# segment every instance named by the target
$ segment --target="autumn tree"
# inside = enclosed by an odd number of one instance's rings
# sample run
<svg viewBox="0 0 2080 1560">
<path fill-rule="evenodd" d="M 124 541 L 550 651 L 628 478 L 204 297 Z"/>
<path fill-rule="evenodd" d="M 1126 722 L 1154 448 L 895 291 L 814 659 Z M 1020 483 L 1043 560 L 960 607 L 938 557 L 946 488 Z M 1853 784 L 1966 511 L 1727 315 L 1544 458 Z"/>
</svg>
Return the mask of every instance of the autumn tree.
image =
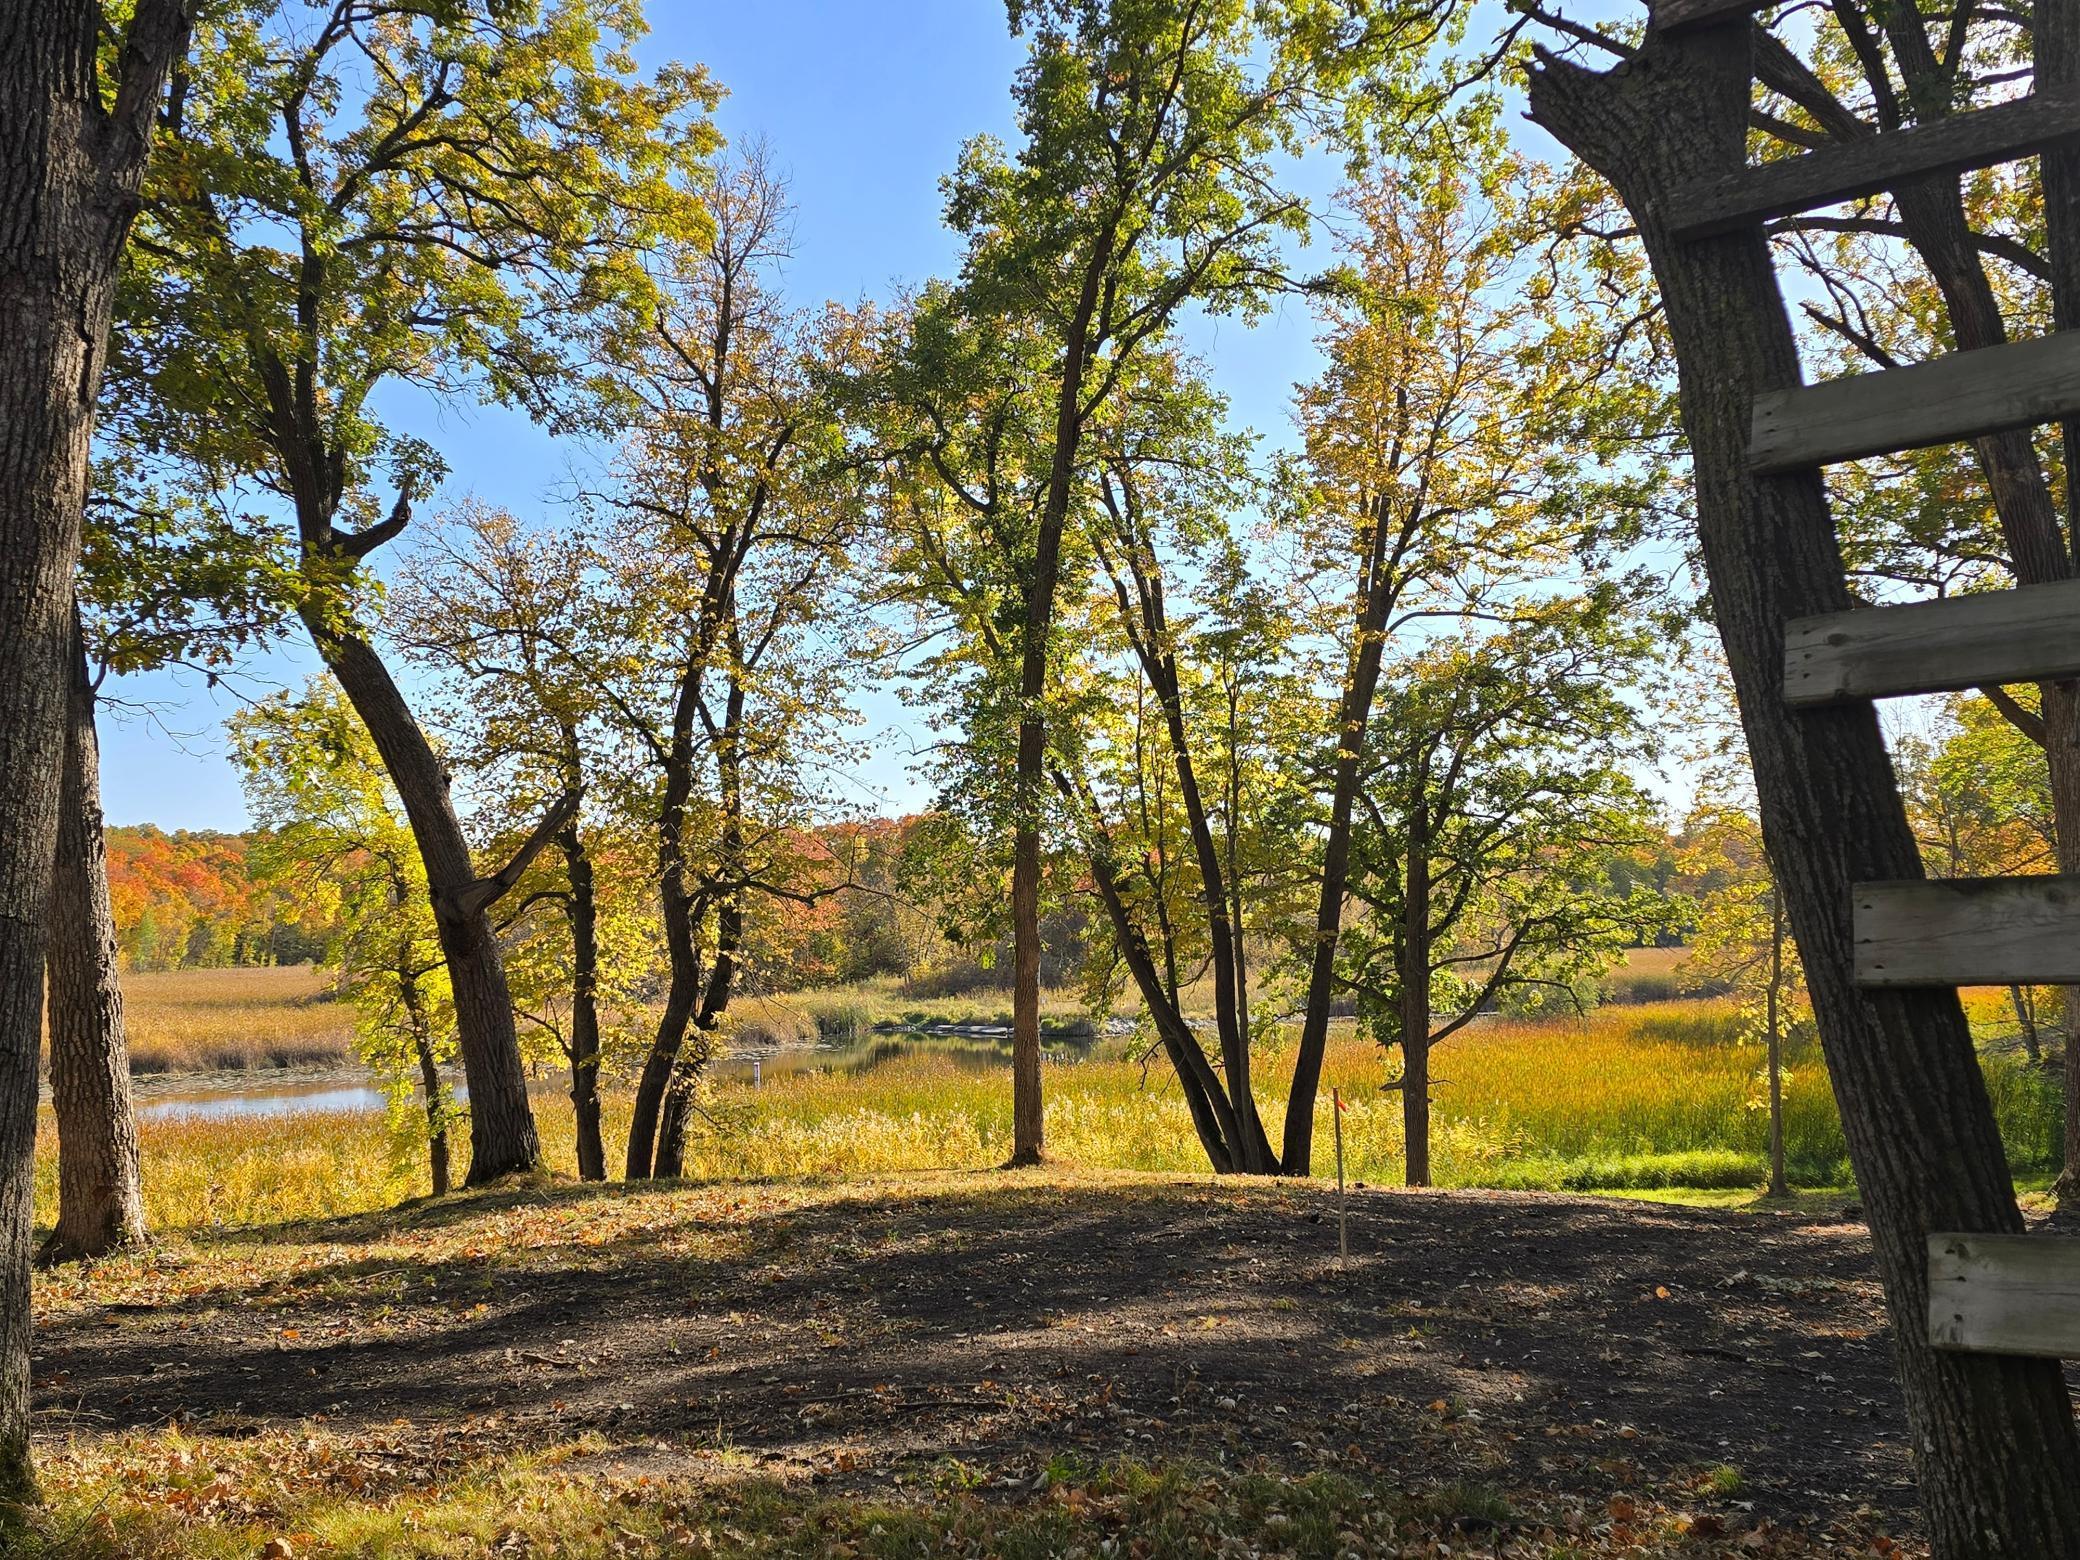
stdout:
<svg viewBox="0 0 2080 1560">
<path fill-rule="evenodd" d="M 1782 894 L 1763 843 L 1760 824 L 1749 809 L 1721 802 L 1697 807 L 1684 824 L 1682 866 L 1691 889 L 1693 929 L 1682 973 L 1686 982 L 1732 992 L 1740 1004 L 1743 1027 L 1763 1040 L 1768 1131 L 1768 1196 L 1789 1197 L 1783 1116 L 1784 1052 L 1788 1032 L 1810 1019 L 1811 1009 Z"/>
<path fill-rule="evenodd" d="M 1097 576 L 1089 605 L 1075 604 L 1080 654 L 1058 658 L 1058 726 L 1051 765 L 1107 918 L 1109 955 L 1124 966 L 1175 1073 L 1211 1163 L 1222 1171 L 1273 1174 L 1279 1160 L 1257 1112 L 1252 1075 L 1250 933 L 1268 940 L 1275 902 L 1302 879 L 1285 813 L 1297 770 L 1292 713 L 1307 702 L 1290 656 L 1293 618 L 1251 567 L 1250 547 L 1237 517 L 1257 496 L 1244 441 L 1220 432 L 1221 406 L 1184 361 L 1151 353 L 1086 436 L 1095 469 L 1096 506 L 1084 522 L 1084 541 Z M 1212 1060 L 1186 1014 L 1186 988 L 1203 978 L 1212 988 Z"/>
<path fill-rule="evenodd" d="M 1667 403 L 1658 384 L 1626 373 L 1646 346 L 1622 335 L 1612 344 L 1613 304 L 1638 283 L 1636 260 L 1555 245 L 1580 191 L 1508 149 L 1494 102 L 1476 102 L 1373 167 L 1348 195 L 1347 273 L 1322 301 L 1324 372 L 1298 393 L 1304 452 L 1287 475 L 1281 542 L 1314 610 L 1307 626 L 1327 649 L 1315 677 L 1327 691 L 1315 784 L 1322 798 L 1314 910 L 1298 941 L 1306 992 L 1280 1157 L 1288 1174 L 1309 1172 L 1320 1071 L 1339 982 L 1338 949 L 1384 666 L 1411 653 L 1438 620 L 1484 612 L 1534 578 L 1594 572 L 1653 526 L 1668 468 L 1651 454 L 1666 437 Z"/>
<path fill-rule="evenodd" d="M 0 733 L 0 986 L 0 1317 L 0 1523 L 37 1497 L 30 1455 L 29 1342 L 35 1136 L 46 956 L 76 650 L 72 606 L 95 417 L 119 270 L 168 73 L 188 46 L 188 8 L 178 0 L 139 0 L 125 18 L 108 16 L 97 0 L 61 0 L 53 5 L 15 9 L 0 29 L 0 206 L 7 216 L 0 246 L 0 286 L 9 300 L 5 372 L 0 374 L 0 427 L 6 428 L 0 478 L 0 684 L 8 690 Z"/>
<path fill-rule="evenodd" d="M 515 849 L 544 810 L 571 796 L 549 850 L 517 882 L 501 924 L 509 979 L 521 1022 L 550 1037 L 567 1060 L 576 1130 L 577 1169 L 583 1180 L 605 1179 L 607 1158 L 601 1132 L 600 1081 L 608 1040 L 640 1006 L 635 992 L 651 971 L 645 888 L 629 882 L 631 841 L 628 803 L 619 776 L 642 759 L 626 749 L 599 689 L 614 642 L 603 626 L 615 609 L 601 599 L 608 577 L 589 541 L 570 530 L 524 526 L 508 512 L 472 502 L 460 505 L 423 541 L 390 597 L 392 621 L 411 658 L 439 679 L 428 706 L 449 758 L 470 780 L 474 819 L 484 836 Z"/>
<path fill-rule="evenodd" d="M 1553 991 L 1572 1003 L 1576 989 L 1663 921 L 1665 908 L 1651 896 L 1617 892 L 1604 876 L 1610 855 L 1643 844 L 1655 830 L 1653 812 L 1635 777 L 1656 755 L 1656 741 L 1630 694 L 1653 662 L 1652 641 L 1609 593 L 1523 604 L 1502 632 L 1449 634 L 1390 668 L 1368 738 L 1349 888 L 1362 913 L 1342 938 L 1337 983 L 1357 996 L 1360 1016 L 1383 1047 L 1399 1050 L 1407 1183 L 1429 1185 L 1431 1051 L 1497 1003 L 1524 992 Z"/>
<path fill-rule="evenodd" d="M 1010 23 L 1030 44 L 1014 93 L 1020 144 L 1013 154 L 986 137 L 970 143 L 948 185 L 948 222 L 968 237 L 959 290 L 948 304 L 986 335 L 1020 343 L 1042 369 L 1016 461 L 1022 486 L 1008 493 L 961 481 L 958 492 L 1007 502 L 996 529 L 1010 545 L 993 572 L 1010 586 L 1015 686 L 1005 694 L 1012 728 L 1014 994 L 1014 1163 L 1033 1163 L 1043 1154 L 1039 1035 L 1040 911 L 1048 776 L 1047 697 L 1065 540 L 1089 490 L 1083 439 L 1143 350 L 1160 345 L 1188 306 L 1248 315 L 1288 279 L 1281 243 L 1308 229 L 1307 203 L 1281 178 L 1277 158 L 1347 126 L 1358 84 L 1381 86 L 1440 33 L 1448 6 L 1356 3 L 1335 14 L 1318 4 L 1196 0 L 1111 5 L 1097 0 L 1008 0 Z"/>
<path fill-rule="evenodd" d="M 210 491 L 253 486 L 284 516 L 299 553 L 302 626 L 375 740 L 417 839 L 452 987 L 472 1123 L 472 1184 L 533 1164 L 540 1156 L 491 911 L 577 804 L 561 798 L 498 870 L 480 871 L 451 797 L 442 761 L 382 657 L 368 560 L 408 526 L 414 500 L 441 478 L 438 453 L 380 419 L 387 388 L 516 404 L 553 427 L 598 404 L 586 322 L 605 305 L 631 306 L 649 287 L 638 256 L 651 242 L 697 234 L 705 221 L 694 186 L 715 139 L 704 115 L 715 94 L 700 71 L 674 65 L 643 78 L 627 53 L 642 24 L 634 0 L 399 0 L 367 6 L 256 0 L 211 15 L 193 66 L 177 77 L 148 183 L 138 257 L 125 288 L 125 342 L 116 382 L 141 405 L 152 446 Z"/>
<path fill-rule="evenodd" d="M 643 806 L 654 840 L 656 889 L 669 968 L 663 1004 L 636 1089 L 624 1171 L 631 1178 L 678 1174 L 693 1088 L 731 999 L 743 958 L 747 907 L 754 897 L 820 897 L 831 886 L 802 887 L 795 869 L 797 830 L 815 814 L 842 724 L 842 686 L 868 640 L 842 589 L 858 512 L 828 384 L 853 363 L 855 328 L 841 310 L 800 317 L 773 290 L 774 272 L 789 250 L 791 217 L 784 188 L 763 149 L 754 147 L 724 165 L 708 198 L 714 216 L 706 239 L 664 248 L 655 260 L 655 307 L 616 316 L 598 351 L 623 377 L 631 425 L 610 490 L 600 498 L 603 568 L 617 636 L 600 687 L 649 776 Z M 854 643 L 842 648 L 832 637 L 841 622 Z"/>
<path fill-rule="evenodd" d="M 1596 51 L 1597 66 L 1547 50 L 1530 73 L 1531 116 L 1609 182 L 1627 213 L 1618 225 L 1650 258 L 1695 468 L 1697 534 L 1753 764 L 1762 822 L 1806 975 L 1899 1346 L 1900 1374 L 1935 1554 L 2066 1553 L 2080 1538 L 2080 1449 L 2064 1384 L 2055 1363 L 1938 1351 L 1926 1338 L 1927 1235 L 1936 1230 L 2017 1231 L 2023 1227 L 1986 1086 L 1957 994 L 1946 990 L 1863 991 L 1853 982 L 1852 884 L 1915 876 L 1923 870 L 1872 708 L 1792 709 L 1783 698 L 1784 624 L 1851 608 L 1845 552 L 1823 479 L 1813 472 L 1758 477 L 1742 459 L 1756 396 L 1801 382 L 1800 352 L 1764 230 L 1745 226 L 1705 240 L 1677 239 L 1669 217 L 1680 194 L 1732 173 L 1748 157 L 1757 79 L 1792 102 L 1763 102 L 1763 128 L 1790 146 L 1868 137 L 1874 126 L 1786 46 L 1740 12 L 1692 33 L 1605 34 L 1544 13 L 1534 0 L 1525 7 L 1567 51 Z M 1881 126 L 1941 116 L 1986 93 L 2015 91 L 2013 68 L 1962 75 L 1974 24 L 2032 32 L 2045 87 L 2073 81 L 2071 6 L 1961 8 L 1935 27 L 1918 6 L 1851 3 L 1832 8 L 1832 23 L 1851 17 L 1849 56 L 1871 67 L 1852 99 L 1878 105 Z M 1965 264 L 1946 268 L 1954 347 L 1987 347 L 2006 334 L 2004 322 L 1972 301 L 1981 250 L 1961 212 L 1957 177 L 1941 173 L 1899 185 L 1898 228 Z M 2030 525 L 2013 557 L 2019 578 L 2063 577 L 2070 553 Z M 1982 443 L 1977 453 L 1989 477 L 2027 476 L 2034 452 Z M 2059 272 L 2070 202 L 2051 219 L 2049 273 Z M 2048 491 L 2027 502 L 2057 529 Z M 1868 24 L 1876 19 L 1898 57 L 1888 62 Z M 1929 1174 L 1931 1140 L 1940 1143 L 1941 1175 Z M 1889 220 L 1859 211 L 1840 221 Z"/>
<path fill-rule="evenodd" d="M 227 726 L 252 814 L 267 830 L 257 850 L 260 868 L 294 889 L 333 928 L 325 959 L 337 972 L 340 990 L 354 1002 L 360 1052 L 396 1102 L 417 1089 L 434 1195 L 446 1195 L 451 1185 L 448 1125 L 455 1108 L 441 1068 L 455 1053 L 454 1008 L 419 857 L 408 822 L 367 730 L 340 689 L 321 676 L 299 693 L 277 694 L 235 713 Z"/>
</svg>

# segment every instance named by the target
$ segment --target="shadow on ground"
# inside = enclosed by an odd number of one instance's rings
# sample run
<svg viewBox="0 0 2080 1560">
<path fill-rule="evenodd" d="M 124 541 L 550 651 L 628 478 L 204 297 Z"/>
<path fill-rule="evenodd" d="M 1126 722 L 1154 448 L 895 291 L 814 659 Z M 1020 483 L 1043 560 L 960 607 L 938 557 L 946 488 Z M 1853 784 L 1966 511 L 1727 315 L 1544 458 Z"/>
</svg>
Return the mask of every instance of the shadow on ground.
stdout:
<svg viewBox="0 0 2080 1560">
<path fill-rule="evenodd" d="M 175 1284 L 95 1277 L 84 1298 L 46 1304 L 35 1356 L 44 1431 L 97 1433 L 183 1422 L 228 1435 L 320 1419 L 331 1427 L 496 1425 L 503 1439 L 547 1443 L 593 1432 L 602 1466 L 672 1475 L 716 1459 L 836 1482 L 950 1458 L 998 1467 L 1059 1457 L 1173 1456 L 1597 1493 L 1650 1486 L 1734 1488 L 1757 1514 L 1821 1523 L 1862 1505 L 1911 1524 L 1910 1470 L 1865 1230 L 1812 1218 L 1521 1194 L 1357 1192 L 1349 1202 L 1350 1262 L 1338 1262 L 1334 1195 L 1310 1184 L 1059 1178 L 1043 1172 L 838 1187 L 733 1184 L 634 1192 L 576 1187 L 505 1191 L 202 1246 Z"/>
</svg>

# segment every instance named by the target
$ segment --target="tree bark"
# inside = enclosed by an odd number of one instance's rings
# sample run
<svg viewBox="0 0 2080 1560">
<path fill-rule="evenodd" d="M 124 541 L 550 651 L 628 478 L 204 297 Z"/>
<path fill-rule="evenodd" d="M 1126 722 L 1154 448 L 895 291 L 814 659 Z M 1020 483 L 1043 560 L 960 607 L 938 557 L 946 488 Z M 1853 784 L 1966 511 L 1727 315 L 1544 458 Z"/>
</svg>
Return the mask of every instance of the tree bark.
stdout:
<svg viewBox="0 0 2080 1560">
<path fill-rule="evenodd" d="M 1903 183 L 1894 193 L 1901 224 L 1941 294 L 1956 350 L 1980 350 L 2007 342 L 2007 324 L 1968 220 L 1957 175 L 1945 174 Z M 2059 512 L 2028 430 L 2012 430 L 1973 441 L 2017 580 L 2027 585 L 2070 579 L 2075 569 L 2072 539 L 2061 534 Z M 2055 681 L 2040 686 L 2042 727 L 2054 814 L 2055 853 L 2061 873 L 2080 873 L 2080 685 Z M 2042 156 L 2054 326 L 2061 330 L 2080 328 L 2080 155 L 2055 147 Z M 1921 123 L 1953 113 L 1954 80 L 1930 44 L 1925 22 L 1912 7 L 1891 7 L 1881 17 L 1910 109 Z M 2080 25 L 2068 6 L 2040 0 L 2033 36 L 2037 86 L 2042 90 L 2080 86 Z M 1768 39 L 1760 63 L 1764 77 L 1814 110 L 1831 133 L 1851 140 L 1873 132 L 1811 80 L 1782 44 Z M 2056 1190 L 2060 1202 L 2080 1201 L 2080 1113 L 2067 1111 L 2064 1165 Z M 1888 124 L 1903 110 L 1890 83 L 1875 76 L 1883 61 L 1876 36 L 1862 19 L 1864 68 Z M 2068 1049 L 2064 1057 L 2066 1097 L 2080 1100 L 2080 1054 Z M 2069 481 L 2068 519 L 2073 508 Z"/>
<path fill-rule="evenodd" d="M 440 943 L 449 971 L 471 1120 L 471 1161 L 465 1184 L 477 1186 L 540 1164 L 542 1154 L 529 1099 L 505 969 L 489 913 L 497 894 L 486 892 L 450 797 L 447 774 L 375 649 L 350 627 L 326 619 L 318 607 L 304 614 L 316 646 L 371 735 L 404 808 L 424 865 Z"/>
<path fill-rule="evenodd" d="M 598 1006 L 599 953 L 595 872 L 580 830 L 574 822 L 558 836 L 571 888 L 570 919 L 573 943 L 572 1014 L 570 1056 L 570 1094 L 574 1110 L 578 1172 L 582 1181 L 601 1181 L 606 1177 L 598 1078 L 601 1057 Z"/>
<path fill-rule="evenodd" d="M 2040 161 L 2055 330 L 2080 330 L 2080 150 L 2063 144 L 2043 151 Z M 2060 871 L 2080 873 L 2080 686 L 2070 682 L 2042 689 L 2045 737 L 2053 760 L 2053 792 Z M 2032 41 L 2037 91 L 2080 91 L 2080 16 L 2068 0 L 2036 0 Z M 2062 1053 L 2065 1102 L 2063 1165 L 2055 1190 L 2061 1206 L 2080 1203 L 2080 1050 L 2069 1039 Z M 2080 456 L 2080 420 L 2068 419 L 2061 428 L 2066 484 L 2067 571 L 2080 550 L 2080 484 L 2076 484 L 2073 461 Z M 2068 1014 L 2080 1014 L 2080 988 L 2068 988 L 2063 995 Z"/>
<path fill-rule="evenodd" d="M 1759 228 L 1679 245 L 1661 220 L 1671 191 L 1711 179 L 1743 161 L 1754 31 L 1745 19 L 1674 38 L 1653 36 L 1622 69 L 1603 75 L 1544 54 L 1532 76 L 1532 117 L 1614 184 L 1638 224 L 1659 284 L 1678 361 L 1682 412 L 1694 457 L 1703 555 L 1752 757 L 1766 840 L 1801 952 L 1886 1295 L 1932 1539 L 1940 1557 L 2080 1553 L 2080 1452 L 2061 1368 L 2056 1362 L 1938 1352 L 1926 1342 L 1926 1235 L 1931 1231 L 2005 1232 L 2022 1228 L 2001 1142 L 1960 1004 L 1953 991 L 1857 989 L 1852 980 L 1851 885 L 1866 880 L 1921 877 L 1923 871 L 1870 704 L 1792 711 L 1781 696 L 1786 620 L 1851 606 L 1819 472 L 1756 479 L 1743 459 L 1755 395 L 1799 383 L 1799 361 L 1765 240 Z"/>
<path fill-rule="evenodd" d="M 75 1260 L 144 1242 L 146 1231 L 140 1184 L 137 1128 L 132 1104 L 116 930 L 110 901 L 98 772 L 95 694 L 75 616 L 66 747 L 48 956 L 50 1080 L 59 1144 L 59 1208 L 55 1226 L 39 1254 L 44 1262 Z"/>
<path fill-rule="evenodd" d="M 1412 1187 L 1430 1186 L 1430 1071 L 1431 1019 L 1430 988 L 1430 866 L 1426 802 L 1421 783 L 1427 783 L 1427 770 L 1419 770 L 1419 785 L 1412 800 L 1404 874 L 1404 913 L 1396 948 L 1398 1016 L 1404 1064 L 1401 1086 L 1404 1122 L 1405 1184 Z"/>
<path fill-rule="evenodd" d="M 171 62 L 186 48 L 187 24 L 180 0 L 139 0 L 120 51 L 113 103 L 106 101 L 97 59 L 105 21 L 95 0 L 54 0 L 0 11 L 0 409 L 0 816 L 0 1124 L 0 1508 L 13 1511 L 36 1497 L 29 1447 L 29 1279 L 33 1247 L 34 1145 L 43 1018 L 43 978 L 64 763 L 73 595 L 94 417 L 120 256 L 135 209 L 151 125 Z"/>
<path fill-rule="evenodd" d="M 428 1131 L 429 1165 L 432 1194 L 436 1197 L 446 1196 L 451 1189 L 450 1145 L 447 1129 L 447 1093 L 433 1049 L 431 1031 L 417 974 L 407 968 L 400 971 L 400 993 L 414 1045 L 415 1057 L 419 1067 Z M 409 961 L 411 953 L 409 946 L 400 954 L 403 961 Z"/>
</svg>

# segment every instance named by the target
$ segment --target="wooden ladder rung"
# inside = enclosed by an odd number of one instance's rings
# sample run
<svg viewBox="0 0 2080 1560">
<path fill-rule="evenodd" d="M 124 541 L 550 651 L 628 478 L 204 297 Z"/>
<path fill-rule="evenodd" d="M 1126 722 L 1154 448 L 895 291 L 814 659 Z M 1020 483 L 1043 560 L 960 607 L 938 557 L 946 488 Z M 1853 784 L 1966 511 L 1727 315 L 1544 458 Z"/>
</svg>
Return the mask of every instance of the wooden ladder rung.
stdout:
<svg viewBox="0 0 2080 1560">
<path fill-rule="evenodd" d="M 1750 14 L 1778 2 L 1778 0 L 1650 0 L 1650 27 L 1655 31 L 1668 33 L 1724 21 L 1740 15 Z"/>
<path fill-rule="evenodd" d="M 2042 94 L 1822 148 L 1743 170 L 1679 195 L 1669 211 L 1671 230 L 1679 241 L 1705 238 L 1775 218 L 1878 193 L 1920 176 L 1961 172 L 2021 158 L 2080 136 L 2080 96 Z"/>
<path fill-rule="evenodd" d="M 2080 985 L 2080 876 L 2038 876 L 1889 881 L 1856 884 L 1852 892 L 1855 981 L 1865 987 L 1943 987 L 2020 984 Z"/>
<path fill-rule="evenodd" d="M 1852 699 L 1933 693 L 2080 676 L 2080 579 L 1915 603 L 1877 606 L 1795 620 L 1786 627 L 1784 699 L 1793 706 L 1818 706 Z"/>
<path fill-rule="evenodd" d="M 2058 420 L 2080 412 L 2080 330 L 1940 357 L 1927 362 L 1758 395 L 1754 404 L 1748 462 L 1757 475 L 1784 474 L 1857 458 L 1943 444 Z"/>
<path fill-rule="evenodd" d="M 1938 1349 L 1999 1354 L 2080 1358 L 2080 1239 L 2043 1235 L 1938 1233 L 1929 1236 L 1929 1343 Z"/>
</svg>

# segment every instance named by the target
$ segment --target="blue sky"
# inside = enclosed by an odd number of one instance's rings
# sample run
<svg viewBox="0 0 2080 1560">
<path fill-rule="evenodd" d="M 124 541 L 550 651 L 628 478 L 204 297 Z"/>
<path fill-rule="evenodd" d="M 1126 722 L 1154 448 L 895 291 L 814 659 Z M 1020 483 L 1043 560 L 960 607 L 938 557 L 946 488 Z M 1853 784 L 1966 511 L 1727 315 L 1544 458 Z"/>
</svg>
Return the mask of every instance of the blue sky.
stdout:
<svg viewBox="0 0 2080 1560">
<path fill-rule="evenodd" d="M 755 6 L 653 0 L 645 61 L 698 60 L 729 91 L 717 119 L 731 140 L 763 138 L 788 177 L 798 209 L 795 252 L 784 287 L 796 305 L 880 296 L 954 267 L 958 243 L 942 225 L 938 184 L 967 136 L 1011 133 L 1010 87 L 1021 53 L 997 0 L 760 0 Z M 236 700 L 188 675 L 124 679 L 107 690 L 120 705 L 103 720 L 105 808 L 111 823 L 238 829 L 248 821 L 236 776 L 225 756 L 220 724 Z M 470 493 L 531 518 L 553 514 L 555 494 L 583 453 L 561 446 L 517 415 L 489 409 L 398 404 L 386 409 L 393 421 L 431 440 L 450 462 L 451 478 L 436 504 Z M 1191 322 L 1189 335 L 1232 400 L 1234 420 L 1280 442 L 1289 436 L 1290 388 L 1313 372 L 1313 325 L 1303 306 L 1289 304 L 1255 327 L 1215 319 Z M 888 689 L 862 701 L 872 753 L 854 778 L 857 800 L 889 810 L 910 810 L 925 800 L 907 762 L 923 728 Z M 258 662 L 248 689 L 298 683 L 316 667 L 316 657 L 299 645 Z M 1335 184 L 1333 168 L 1308 171 L 1312 193 L 1325 194 Z"/>
</svg>

